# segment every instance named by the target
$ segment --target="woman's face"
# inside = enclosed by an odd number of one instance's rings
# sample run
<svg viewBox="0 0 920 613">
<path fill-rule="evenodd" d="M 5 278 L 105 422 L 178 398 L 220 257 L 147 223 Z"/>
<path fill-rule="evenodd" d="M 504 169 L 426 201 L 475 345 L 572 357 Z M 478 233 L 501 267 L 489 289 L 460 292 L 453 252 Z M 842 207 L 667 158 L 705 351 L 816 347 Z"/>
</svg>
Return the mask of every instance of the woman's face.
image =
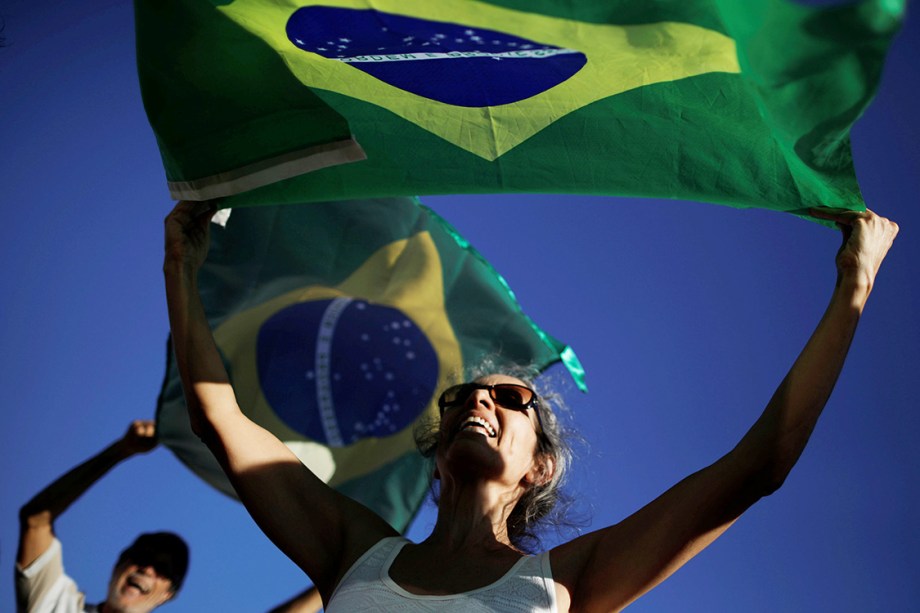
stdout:
<svg viewBox="0 0 920 613">
<path fill-rule="evenodd" d="M 537 461 L 538 433 L 539 424 L 533 408 L 522 410 L 503 406 L 492 398 L 488 389 L 474 389 L 461 405 L 445 409 L 441 421 L 438 450 L 436 460 L 439 477 L 443 480 L 447 478 L 463 480 L 486 478 L 512 485 L 532 483 L 541 472 Z M 495 374 L 478 378 L 473 382 L 483 384 L 512 383 L 527 386 L 519 379 L 507 375 Z"/>
</svg>

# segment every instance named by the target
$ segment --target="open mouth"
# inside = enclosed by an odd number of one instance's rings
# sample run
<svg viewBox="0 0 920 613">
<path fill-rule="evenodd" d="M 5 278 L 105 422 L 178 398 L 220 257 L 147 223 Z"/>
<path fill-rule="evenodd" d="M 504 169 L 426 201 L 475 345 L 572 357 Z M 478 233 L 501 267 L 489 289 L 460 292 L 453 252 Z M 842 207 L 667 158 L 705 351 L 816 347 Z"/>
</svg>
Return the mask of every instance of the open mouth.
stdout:
<svg viewBox="0 0 920 613">
<path fill-rule="evenodd" d="M 145 584 L 145 582 L 139 580 L 135 575 L 132 575 L 127 578 L 126 583 L 127 587 L 132 587 L 138 590 L 141 594 L 145 595 L 150 592 L 150 587 Z"/>
<path fill-rule="evenodd" d="M 464 420 L 460 425 L 458 429 L 459 432 L 479 432 L 491 438 L 496 437 L 496 430 L 483 418 L 471 415 Z"/>
</svg>

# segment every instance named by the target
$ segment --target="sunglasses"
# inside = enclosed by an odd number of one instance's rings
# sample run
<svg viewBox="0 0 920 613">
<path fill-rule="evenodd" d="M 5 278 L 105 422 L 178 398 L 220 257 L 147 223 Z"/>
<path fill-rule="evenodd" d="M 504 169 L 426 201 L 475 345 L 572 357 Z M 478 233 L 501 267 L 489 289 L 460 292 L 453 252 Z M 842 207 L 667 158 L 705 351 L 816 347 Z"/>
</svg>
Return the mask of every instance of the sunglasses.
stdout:
<svg viewBox="0 0 920 613">
<path fill-rule="evenodd" d="M 446 409 L 458 407 L 464 405 L 474 391 L 482 389 L 488 390 L 491 398 L 495 403 L 504 408 L 526 412 L 527 409 L 533 408 L 536 415 L 539 428 L 538 432 L 542 432 L 542 424 L 540 406 L 537 394 L 534 390 L 523 385 L 510 383 L 487 384 L 471 383 L 463 383 L 448 388 L 439 396 L 438 405 L 442 417 Z"/>
<path fill-rule="evenodd" d="M 134 564 L 142 568 L 148 566 L 152 567 L 157 575 L 171 581 L 175 584 L 177 581 L 177 574 L 173 560 L 171 555 L 165 552 L 141 548 L 137 548 L 126 551 L 124 558 Z"/>
</svg>

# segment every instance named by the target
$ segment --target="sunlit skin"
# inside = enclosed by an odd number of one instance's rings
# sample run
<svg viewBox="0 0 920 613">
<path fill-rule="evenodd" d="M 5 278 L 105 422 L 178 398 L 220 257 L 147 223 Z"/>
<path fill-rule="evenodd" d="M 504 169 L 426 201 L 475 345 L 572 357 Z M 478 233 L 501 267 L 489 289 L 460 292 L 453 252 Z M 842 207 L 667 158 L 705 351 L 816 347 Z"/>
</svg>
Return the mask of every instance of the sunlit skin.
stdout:
<svg viewBox="0 0 920 613">
<path fill-rule="evenodd" d="M 169 600 L 174 594 L 171 580 L 158 574 L 152 566 L 140 566 L 128 560 L 117 565 L 114 569 L 109 584 L 106 602 L 101 608 L 102 613 L 147 613 Z"/>
<path fill-rule="evenodd" d="M 538 453 L 538 423 L 533 408 L 526 411 L 506 408 L 493 401 L 488 390 L 480 389 L 472 392 L 464 405 L 445 410 L 441 423 L 435 476 L 440 482 L 439 516 L 432 534 L 418 545 L 409 544 L 400 553 L 390 568 L 390 576 L 407 590 L 418 593 L 455 593 L 470 590 L 499 579 L 522 554 L 512 543 L 507 532 L 507 520 L 513 508 L 527 489 L 552 477 L 552 461 Z M 420 570 L 436 550 L 442 568 L 437 587 L 431 585 L 431 574 Z M 482 384 L 505 383 L 526 384 L 518 378 L 500 374 L 493 374 L 473 380 Z M 484 418 L 494 432 L 494 436 L 485 426 L 468 424 L 470 417 Z M 447 551 L 439 549 L 446 543 Z"/>
<path fill-rule="evenodd" d="M 514 490 L 519 486 L 525 488 L 534 480 L 539 469 L 536 455 L 538 438 L 537 431 L 538 424 L 533 408 L 524 411 L 503 407 L 495 403 L 486 388 L 472 391 L 464 406 L 446 409 L 441 422 L 438 453 L 436 459 L 437 475 L 441 480 L 442 497 L 455 483 L 478 480 L 492 480 Z M 489 384 L 498 383 L 514 383 L 527 386 L 520 379 L 500 374 L 494 374 L 475 379 L 475 383 Z M 494 432 L 494 436 L 485 426 L 468 423 L 471 417 L 485 420 Z"/>
</svg>

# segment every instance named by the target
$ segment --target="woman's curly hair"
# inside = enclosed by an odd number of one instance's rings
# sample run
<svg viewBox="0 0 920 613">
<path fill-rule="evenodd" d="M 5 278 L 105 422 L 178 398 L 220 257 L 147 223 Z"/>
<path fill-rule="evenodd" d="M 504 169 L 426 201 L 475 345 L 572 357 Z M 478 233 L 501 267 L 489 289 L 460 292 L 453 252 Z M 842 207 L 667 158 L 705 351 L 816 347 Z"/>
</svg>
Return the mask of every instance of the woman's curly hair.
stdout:
<svg viewBox="0 0 920 613">
<path fill-rule="evenodd" d="M 512 510 L 507 522 L 507 531 L 512 544 L 522 551 L 533 552 L 540 546 L 536 530 L 544 525 L 560 526 L 569 524 L 566 515 L 573 500 L 562 490 L 573 456 L 573 451 L 569 441 L 578 436 L 572 430 L 562 424 L 559 415 L 567 410 L 560 395 L 546 386 L 535 383 L 540 372 L 535 367 L 504 364 L 491 355 L 465 371 L 461 380 L 470 381 L 489 374 L 502 374 L 519 379 L 537 392 L 542 432 L 538 436 L 538 454 L 552 459 L 553 471 L 551 478 L 544 483 L 532 485 L 523 495 Z M 436 417 L 421 423 L 415 432 L 416 445 L 423 456 L 433 461 L 437 451 L 440 431 L 440 419 Z M 432 482 L 432 491 L 437 501 L 437 495 Z"/>
</svg>

